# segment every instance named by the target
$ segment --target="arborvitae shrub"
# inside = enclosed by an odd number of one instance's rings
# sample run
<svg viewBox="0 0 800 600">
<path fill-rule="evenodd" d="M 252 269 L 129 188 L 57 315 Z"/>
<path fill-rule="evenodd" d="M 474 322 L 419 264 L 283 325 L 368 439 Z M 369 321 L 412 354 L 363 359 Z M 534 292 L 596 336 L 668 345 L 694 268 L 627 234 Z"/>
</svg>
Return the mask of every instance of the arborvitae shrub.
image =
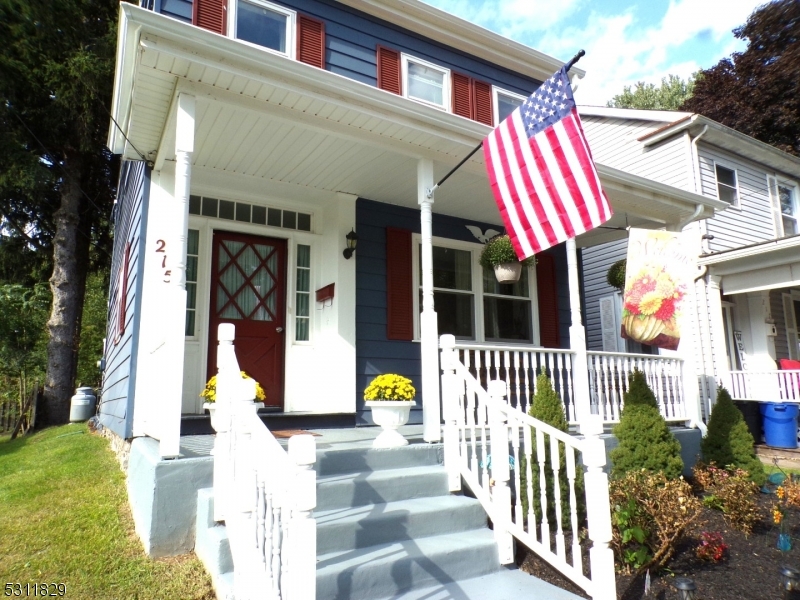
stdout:
<svg viewBox="0 0 800 600">
<path fill-rule="evenodd" d="M 563 432 L 568 432 L 569 427 L 564 412 L 563 403 L 547 375 L 543 373 L 537 376 L 536 392 L 528 412 L 529 415 Z M 559 483 L 562 507 L 562 526 L 565 531 L 571 529 L 569 481 L 567 475 L 565 445 L 559 441 Z M 550 437 L 545 433 L 545 481 L 547 497 L 547 516 L 551 529 L 556 530 L 556 519 L 554 496 L 554 474 L 551 467 Z M 531 477 L 534 514 L 538 524 L 542 518 L 540 483 L 540 476 L 535 429 L 532 432 L 532 452 Z M 583 471 L 576 454 L 576 473 L 575 486 L 579 527 L 585 517 L 585 505 Z M 524 455 L 520 462 L 520 489 L 524 516 L 527 522 L 528 507 L 527 486 L 527 465 Z"/>
<path fill-rule="evenodd" d="M 726 388 L 720 387 L 717 394 L 717 399 L 709 419 L 707 435 L 701 442 L 701 450 L 704 460 L 708 463 L 714 463 L 719 467 L 735 466 L 749 473 L 751 481 L 762 486 L 766 478 L 763 465 L 755 455 L 754 440 L 739 409 L 735 406 Z"/>
<path fill-rule="evenodd" d="M 681 447 L 658 410 L 654 395 L 648 386 L 641 371 L 634 371 L 629 380 L 629 388 L 624 397 L 624 406 L 620 421 L 613 431 L 620 445 L 609 453 L 612 464 L 612 476 L 621 477 L 632 471 L 662 472 L 669 479 L 680 478 L 683 468 L 683 461 L 680 454 Z"/>
<path fill-rule="evenodd" d="M 623 398 L 625 407 L 634 404 L 651 406 L 658 409 L 658 403 L 655 394 L 650 388 L 643 372 L 638 369 L 634 369 L 634 371 L 630 374 L 628 384 L 628 389 Z"/>
</svg>

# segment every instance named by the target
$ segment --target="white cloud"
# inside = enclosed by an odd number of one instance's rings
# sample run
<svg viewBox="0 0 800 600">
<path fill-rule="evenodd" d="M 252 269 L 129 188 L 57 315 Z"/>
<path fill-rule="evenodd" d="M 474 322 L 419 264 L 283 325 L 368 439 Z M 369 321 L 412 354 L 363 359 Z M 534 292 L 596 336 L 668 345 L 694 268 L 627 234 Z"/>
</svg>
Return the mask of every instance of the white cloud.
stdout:
<svg viewBox="0 0 800 600">
<path fill-rule="evenodd" d="M 653 7 L 644 8 L 632 0 L 630 7 L 612 14 L 603 10 L 602 2 L 587 0 L 429 0 L 432 4 L 551 55 L 567 60 L 581 47 L 588 52 L 578 65 L 588 73 L 575 94 L 579 102 L 602 105 L 626 86 L 641 81 L 657 83 L 668 74 L 676 74 L 684 78 L 700 68 L 707 68 L 744 45 L 733 38 L 730 30 L 744 23 L 749 15 L 764 0 L 670 0 L 665 14 L 645 22 Z M 593 8 L 587 16 L 588 5 Z"/>
</svg>

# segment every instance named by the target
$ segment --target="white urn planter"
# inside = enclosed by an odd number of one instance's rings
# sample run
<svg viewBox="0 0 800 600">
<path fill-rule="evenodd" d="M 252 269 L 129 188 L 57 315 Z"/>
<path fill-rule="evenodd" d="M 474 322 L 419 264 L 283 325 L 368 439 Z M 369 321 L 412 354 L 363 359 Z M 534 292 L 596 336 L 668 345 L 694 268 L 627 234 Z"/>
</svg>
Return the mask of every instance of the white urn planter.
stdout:
<svg viewBox="0 0 800 600">
<path fill-rule="evenodd" d="M 409 442 L 396 430 L 408 422 L 411 408 L 417 404 L 413 401 L 394 401 L 382 400 L 365 402 L 365 406 L 371 409 L 373 421 L 382 427 L 382 431 L 373 442 L 373 448 L 392 448 L 404 446 Z"/>
<path fill-rule="evenodd" d="M 499 283 L 515 283 L 520 280 L 522 269 L 522 264 L 519 262 L 512 262 L 508 263 L 501 263 L 494 266 L 495 275 Z"/>
<path fill-rule="evenodd" d="M 203 405 L 203 409 L 208 411 L 210 416 L 210 420 L 212 427 L 215 431 L 219 431 L 219 425 L 220 425 L 217 421 L 217 414 L 216 416 L 217 408 L 217 404 L 215 403 L 205 402 Z"/>
</svg>

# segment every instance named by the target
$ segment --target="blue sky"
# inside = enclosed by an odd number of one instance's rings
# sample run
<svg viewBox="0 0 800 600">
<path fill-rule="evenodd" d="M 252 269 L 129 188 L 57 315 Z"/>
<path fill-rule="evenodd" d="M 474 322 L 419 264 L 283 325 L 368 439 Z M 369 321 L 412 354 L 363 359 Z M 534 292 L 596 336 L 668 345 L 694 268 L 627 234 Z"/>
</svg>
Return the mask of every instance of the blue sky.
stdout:
<svg viewBox="0 0 800 600">
<path fill-rule="evenodd" d="M 576 90 L 576 99 L 580 104 L 603 105 L 626 86 L 641 81 L 658 84 L 668 73 L 686 77 L 700 68 L 708 68 L 733 51 L 745 49 L 744 43 L 734 38 L 731 30 L 744 23 L 751 12 L 766 0 L 424 0 L 430 4 L 565 61 L 582 48 L 588 52 L 578 65 L 588 72 Z"/>
</svg>

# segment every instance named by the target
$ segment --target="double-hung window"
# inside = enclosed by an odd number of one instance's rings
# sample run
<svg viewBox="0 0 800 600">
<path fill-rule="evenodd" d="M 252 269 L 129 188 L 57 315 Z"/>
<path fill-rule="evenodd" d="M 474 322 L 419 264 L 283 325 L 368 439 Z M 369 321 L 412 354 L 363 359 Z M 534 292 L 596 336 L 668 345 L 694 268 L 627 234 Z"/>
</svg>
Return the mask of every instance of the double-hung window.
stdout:
<svg viewBox="0 0 800 600">
<path fill-rule="evenodd" d="M 739 204 L 738 200 L 739 196 L 738 191 L 737 174 L 735 170 L 719 164 L 715 164 L 715 169 L 717 185 L 718 198 L 736 208 Z"/>
<path fill-rule="evenodd" d="M 800 223 L 798 222 L 800 215 L 798 208 L 797 187 L 787 182 L 779 181 L 778 186 L 778 196 L 780 204 L 781 215 L 784 236 L 788 236 L 795 235 L 800 233 Z"/>
<path fill-rule="evenodd" d="M 534 343 L 534 312 L 535 282 L 532 269 L 525 268 L 519 281 L 514 284 L 498 284 L 493 270 L 483 269 L 479 263 L 481 245 L 435 240 L 432 248 L 434 301 L 439 335 L 450 334 L 461 340 L 496 342 Z M 416 248 L 417 256 L 415 278 L 417 289 L 417 315 L 422 309 L 422 270 L 421 247 L 417 241 Z M 416 329 L 419 339 L 419 324 Z"/>
<path fill-rule="evenodd" d="M 294 37 L 296 16 L 295 12 L 263 0 L 233 0 L 230 4 L 232 8 L 231 12 L 229 29 L 235 38 L 269 49 L 294 59 L 295 48 Z"/>
<path fill-rule="evenodd" d="M 446 110 L 450 108 L 450 70 L 404 54 L 402 54 L 402 75 L 403 79 L 402 88 L 405 97 Z"/>
<path fill-rule="evenodd" d="M 495 113 L 494 117 L 495 125 L 499 125 L 504 120 L 518 107 L 525 103 L 526 97 L 493 86 L 494 100 L 493 104 Z"/>
</svg>

